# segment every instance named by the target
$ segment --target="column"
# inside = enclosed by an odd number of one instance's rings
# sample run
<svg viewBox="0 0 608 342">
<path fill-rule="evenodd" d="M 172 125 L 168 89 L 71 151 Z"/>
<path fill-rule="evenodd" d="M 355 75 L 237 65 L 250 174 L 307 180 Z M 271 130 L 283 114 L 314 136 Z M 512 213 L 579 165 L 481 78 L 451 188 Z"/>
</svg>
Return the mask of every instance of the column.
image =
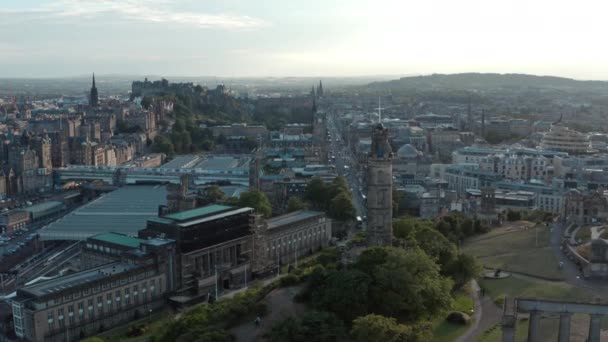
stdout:
<svg viewBox="0 0 608 342">
<path fill-rule="evenodd" d="M 570 331 L 571 313 L 563 312 L 560 315 L 559 331 L 558 340 L 560 342 L 569 342 L 570 338 Z"/>
<path fill-rule="evenodd" d="M 600 342 L 600 337 L 601 317 L 603 316 L 595 314 L 591 314 L 590 316 L 589 331 L 588 342 Z"/>
<path fill-rule="evenodd" d="M 515 332 L 516 324 L 517 318 L 516 320 L 516 315 L 503 315 L 502 322 L 501 321 L 502 333 L 503 338 L 502 341 L 505 342 L 515 342 Z"/>
<path fill-rule="evenodd" d="M 528 337 L 527 341 L 530 342 L 539 342 L 540 340 L 540 316 L 541 312 L 539 311 L 530 311 L 529 326 Z"/>
</svg>

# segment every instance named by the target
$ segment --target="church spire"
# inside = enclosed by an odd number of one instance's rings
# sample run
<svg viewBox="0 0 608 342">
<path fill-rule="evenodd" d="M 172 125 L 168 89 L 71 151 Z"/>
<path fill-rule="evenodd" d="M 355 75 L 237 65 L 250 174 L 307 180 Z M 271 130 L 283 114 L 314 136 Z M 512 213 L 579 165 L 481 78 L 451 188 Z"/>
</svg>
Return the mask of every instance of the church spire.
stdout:
<svg viewBox="0 0 608 342">
<path fill-rule="evenodd" d="M 322 82 L 320 79 L 319 84 L 317 88 L 317 94 L 320 98 L 321 97 L 325 94 L 323 94 L 323 89 Z"/>
<path fill-rule="evenodd" d="M 98 105 L 98 93 L 95 82 L 95 76 L 93 72 L 92 82 L 92 86 L 90 90 L 90 103 L 89 103 L 91 107 L 97 107 Z"/>
</svg>

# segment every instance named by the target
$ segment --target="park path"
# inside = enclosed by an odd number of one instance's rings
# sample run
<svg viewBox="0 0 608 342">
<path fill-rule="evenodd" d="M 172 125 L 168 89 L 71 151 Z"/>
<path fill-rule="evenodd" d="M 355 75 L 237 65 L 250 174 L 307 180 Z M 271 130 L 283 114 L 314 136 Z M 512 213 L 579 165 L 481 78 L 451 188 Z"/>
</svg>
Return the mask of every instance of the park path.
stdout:
<svg viewBox="0 0 608 342">
<path fill-rule="evenodd" d="M 301 286 L 294 286 L 283 288 L 275 289 L 268 294 L 264 300 L 268 308 L 269 312 L 262 320 L 259 326 L 256 326 L 253 321 L 243 323 L 231 329 L 231 332 L 234 337 L 236 342 L 246 342 L 263 341 L 263 336 L 272 326 L 275 322 L 280 321 L 290 316 L 296 316 L 304 312 L 305 308 L 304 304 L 295 303 L 293 300 L 294 296 L 300 291 Z"/>
<path fill-rule="evenodd" d="M 480 288 L 476 280 L 472 280 L 470 285 L 473 292 L 473 297 L 475 305 L 475 312 L 473 318 L 474 323 L 467 331 L 456 340 L 456 342 L 470 342 L 474 341 L 484 332 L 501 321 L 502 314 L 502 310 L 497 306 L 489 296 L 480 296 Z"/>
</svg>

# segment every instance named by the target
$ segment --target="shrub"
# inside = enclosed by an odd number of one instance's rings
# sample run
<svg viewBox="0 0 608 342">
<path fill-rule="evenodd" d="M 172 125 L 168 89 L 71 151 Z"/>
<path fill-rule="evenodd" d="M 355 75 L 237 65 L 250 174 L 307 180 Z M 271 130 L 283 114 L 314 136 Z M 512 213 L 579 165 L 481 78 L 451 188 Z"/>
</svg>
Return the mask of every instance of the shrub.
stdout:
<svg viewBox="0 0 608 342">
<path fill-rule="evenodd" d="M 286 287 L 295 285 L 299 283 L 300 282 L 300 278 L 294 274 L 289 274 L 287 275 L 282 277 L 279 281 L 279 287 Z"/>
<path fill-rule="evenodd" d="M 498 306 L 503 306 L 505 299 L 505 295 L 499 295 L 494 299 L 494 303 Z"/>
</svg>

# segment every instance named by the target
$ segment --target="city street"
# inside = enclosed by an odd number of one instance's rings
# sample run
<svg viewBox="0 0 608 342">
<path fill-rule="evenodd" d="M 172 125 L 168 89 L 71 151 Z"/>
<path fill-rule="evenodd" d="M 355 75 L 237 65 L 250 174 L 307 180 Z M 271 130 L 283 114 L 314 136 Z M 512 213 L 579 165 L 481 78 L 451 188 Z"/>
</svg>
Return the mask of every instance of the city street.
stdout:
<svg viewBox="0 0 608 342">
<path fill-rule="evenodd" d="M 352 154 L 342 135 L 334 117 L 330 115 L 327 123 L 328 141 L 330 159 L 334 163 L 337 173 L 345 178 L 350 187 L 353 199 L 353 204 L 357 212 L 357 216 L 364 218 L 366 217 L 366 208 L 363 196 L 366 192 L 361 183 L 359 178 L 362 177 L 359 166 L 356 159 Z"/>
<path fill-rule="evenodd" d="M 587 289 L 597 296 L 605 296 L 608 292 L 608 280 L 590 279 L 585 279 L 579 271 L 578 267 L 572 260 L 571 261 L 561 249 L 561 241 L 564 229 L 566 229 L 567 225 L 560 222 L 557 222 L 552 224 L 551 242 L 551 246 L 558 260 L 564 263 L 562 271 L 566 282 L 577 287 Z"/>
</svg>

